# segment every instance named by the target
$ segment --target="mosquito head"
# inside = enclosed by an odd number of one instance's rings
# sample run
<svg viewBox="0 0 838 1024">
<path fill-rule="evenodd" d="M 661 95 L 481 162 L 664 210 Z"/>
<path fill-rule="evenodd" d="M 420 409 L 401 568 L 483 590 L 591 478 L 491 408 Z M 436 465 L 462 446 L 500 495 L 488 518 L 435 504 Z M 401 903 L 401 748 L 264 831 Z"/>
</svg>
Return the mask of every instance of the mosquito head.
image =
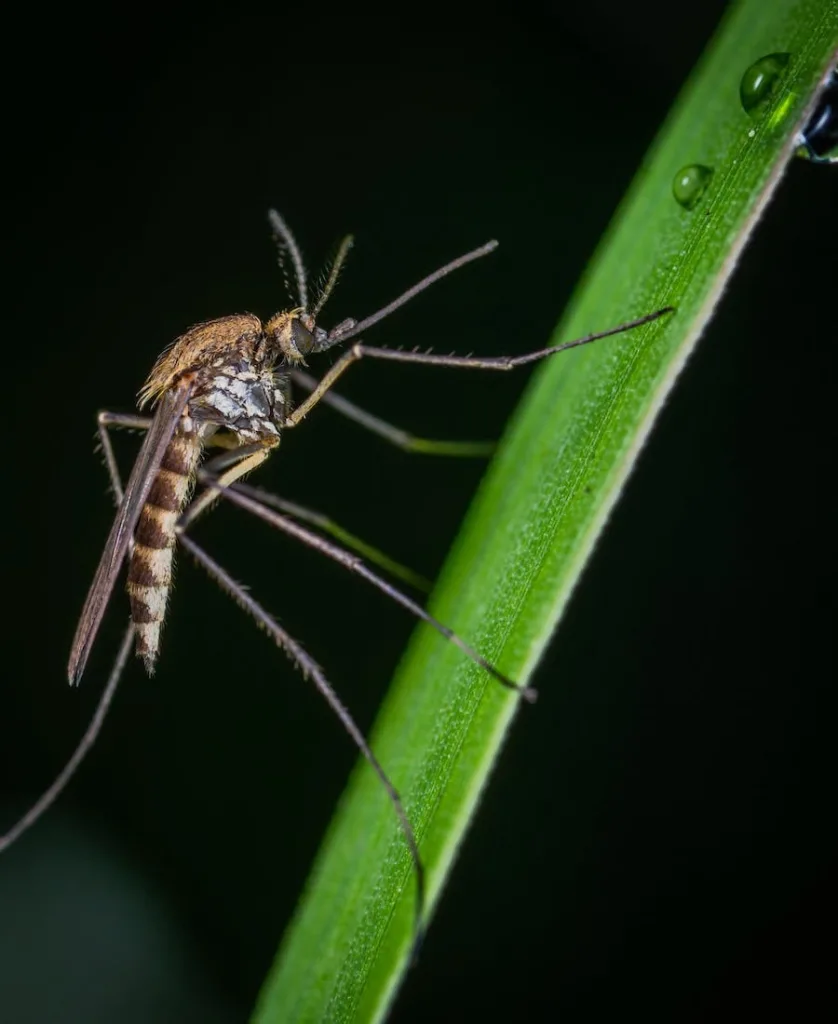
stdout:
<svg viewBox="0 0 838 1024">
<path fill-rule="evenodd" d="M 327 334 L 323 329 L 316 326 L 313 316 L 303 309 L 298 308 L 289 311 L 277 313 L 265 324 L 265 332 L 270 344 L 276 347 L 289 365 L 305 364 L 305 356 L 319 348 Z"/>
</svg>

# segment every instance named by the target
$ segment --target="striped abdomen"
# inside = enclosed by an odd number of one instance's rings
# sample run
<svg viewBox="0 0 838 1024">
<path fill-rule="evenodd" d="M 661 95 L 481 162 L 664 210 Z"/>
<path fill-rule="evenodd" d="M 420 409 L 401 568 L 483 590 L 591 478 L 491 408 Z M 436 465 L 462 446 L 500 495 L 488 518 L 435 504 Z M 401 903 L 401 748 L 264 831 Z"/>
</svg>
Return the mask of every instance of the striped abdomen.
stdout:
<svg viewBox="0 0 838 1024">
<path fill-rule="evenodd" d="M 161 632 L 171 585 L 177 522 L 190 495 L 201 451 L 201 444 L 197 434 L 178 429 L 169 443 L 141 514 L 134 535 L 134 546 L 129 563 L 127 590 L 130 598 L 132 619 L 135 627 L 136 654 L 144 660 L 149 675 L 153 672 L 159 649 Z"/>
</svg>

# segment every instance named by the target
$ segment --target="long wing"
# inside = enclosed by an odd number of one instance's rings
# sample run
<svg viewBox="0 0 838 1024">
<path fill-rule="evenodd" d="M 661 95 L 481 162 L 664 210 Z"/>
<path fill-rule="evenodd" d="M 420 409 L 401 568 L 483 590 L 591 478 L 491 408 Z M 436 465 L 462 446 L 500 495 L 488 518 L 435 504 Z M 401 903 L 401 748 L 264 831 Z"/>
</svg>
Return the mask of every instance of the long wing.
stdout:
<svg viewBox="0 0 838 1024">
<path fill-rule="evenodd" d="M 160 401 L 155 415 L 133 467 L 80 617 L 70 654 L 68 673 L 70 684 L 76 684 L 80 680 L 140 515 L 168 445 L 176 429 L 191 393 L 193 380 L 191 376 L 184 379 L 178 387 L 166 393 Z"/>
</svg>

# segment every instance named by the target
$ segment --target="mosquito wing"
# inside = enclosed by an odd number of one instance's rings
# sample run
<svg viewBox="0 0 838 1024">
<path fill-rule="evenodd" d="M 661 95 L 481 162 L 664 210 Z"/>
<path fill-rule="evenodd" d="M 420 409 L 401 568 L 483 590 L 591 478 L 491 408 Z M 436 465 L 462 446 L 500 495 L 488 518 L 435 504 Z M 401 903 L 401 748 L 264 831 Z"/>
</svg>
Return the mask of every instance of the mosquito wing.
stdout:
<svg viewBox="0 0 838 1024">
<path fill-rule="evenodd" d="M 176 388 L 166 393 L 161 400 L 133 467 L 79 620 L 70 655 L 68 673 L 70 684 L 77 684 L 82 674 L 140 515 L 168 445 L 176 429 L 191 392 L 192 378 L 187 378 Z"/>
</svg>

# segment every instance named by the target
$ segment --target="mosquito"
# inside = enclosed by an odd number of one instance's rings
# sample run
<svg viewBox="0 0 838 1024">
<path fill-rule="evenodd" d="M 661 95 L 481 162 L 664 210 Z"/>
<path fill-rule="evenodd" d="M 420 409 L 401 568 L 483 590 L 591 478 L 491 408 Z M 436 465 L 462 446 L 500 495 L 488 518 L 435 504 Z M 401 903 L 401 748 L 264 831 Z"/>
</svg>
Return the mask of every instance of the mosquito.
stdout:
<svg viewBox="0 0 838 1024">
<path fill-rule="evenodd" d="M 193 539 L 188 530 L 197 517 L 221 497 L 346 567 L 428 624 L 502 685 L 531 702 L 536 692 L 508 678 L 463 639 L 355 554 L 302 524 L 334 534 L 393 572 L 393 564 L 347 535 L 317 513 L 240 482 L 278 447 L 283 431 L 297 427 L 320 401 L 402 449 L 445 455 L 486 455 L 486 445 L 418 439 L 342 398 L 331 389 L 352 365 L 365 358 L 461 369 L 508 371 L 650 322 L 671 311 L 669 307 L 576 340 L 513 357 L 472 357 L 370 347 L 357 338 L 442 278 L 493 251 L 499 243 L 491 241 L 445 264 L 364 320 L 345 319 L 327 331 L 317 323 L 352 246 L 353 236 L 345 237 L 314 301 L 310 301 L 308 281 L 300 248 L 283 218 L 273 209 L 267 214 L 284 272 L 289 262 L 297 304 L 262 323 L 254 314 L 237 314 L 194 325 L 160 355 L 141 391 L 138 410 L 152 406 L 154 417 L 99 412 L 97 430 L 118 509 L 82 610 L 69 656 L 69 683 L 78 685 L 125 560 L 131 618 L 96 711 L 72 756 L 48 790 L 0 840 L 0 852 L 11 844 L 43 814 L 62 792 L 99 734 L 133 645 L 149 674 L 155 672 L 172 578 L 174 548 L 178 542 L 235 601 L 261 625 L 307 679 L 314 683 L 379 779 L 393 807 L 412 861 L 416 885 L 416 937 L 421 934 L 425 905 L 425 874 L 417 840 L 399 793 L 319 665 L 281 625 Z M 113 428 L 145 430 L 145 437 L 124 489 L 109 435 Z M 305 373 L 306 359 L 355 339 L 318 381 Z M 308 393 L 297 405 L 292 400 L 292 385 Z M 220 448 L 222 453 L 203 461 L 208 448 Z"/>
</svg>

